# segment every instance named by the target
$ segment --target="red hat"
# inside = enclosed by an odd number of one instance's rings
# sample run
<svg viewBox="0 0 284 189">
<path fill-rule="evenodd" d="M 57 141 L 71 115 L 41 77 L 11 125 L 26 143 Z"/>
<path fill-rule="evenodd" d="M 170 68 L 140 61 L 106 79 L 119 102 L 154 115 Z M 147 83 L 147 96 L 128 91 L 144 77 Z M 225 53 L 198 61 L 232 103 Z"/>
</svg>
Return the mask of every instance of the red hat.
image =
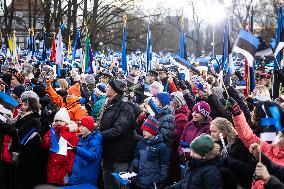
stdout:
<svg viewBox="0 0 284 189">
<path fill-rule="evenodd" d="M 71 94 L 75 96 L 80 97 L 81 95 L 80 89 L 80 85 L 81 84 L 77 83 L 76 84 L 72 86 L 67 90 L 68 94 Z"/>
<path fill-rule="evenodd" d="M 207 118 L 207 117 L 211 117 L 209 116 L 211 111 L 210 106 L 209 104 L 204 101 L 202 101 L 194 105 L 194 107 L 192 109 L 193 112 L 197 112 L 202 114 L 203 115 Z"/>
<path fill-rule="evenodd" d="M 91 131 L 94 129 L 94 117 L 92 116 L 87 116 L 81 119 L 81 123 L 80 124 L 86 127 Z"/>
<path fill-rule="evenodd" d="M 153 135 L 156 136 L 158 133 L 159 128 L 158 121 L 154 118 L 151 116 L 149 116 L 143 124 L 141 128 L 143 130 L 147 131 Z"/>
</svg>

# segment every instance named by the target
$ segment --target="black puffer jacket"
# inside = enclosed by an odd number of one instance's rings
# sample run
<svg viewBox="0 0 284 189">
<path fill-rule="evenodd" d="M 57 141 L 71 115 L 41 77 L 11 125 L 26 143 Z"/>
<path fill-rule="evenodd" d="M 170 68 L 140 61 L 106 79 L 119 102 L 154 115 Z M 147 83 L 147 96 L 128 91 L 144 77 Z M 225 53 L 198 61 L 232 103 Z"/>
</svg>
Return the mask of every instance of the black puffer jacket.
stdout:
<svg viewBox="0 0 284 189">
<path fill-rule="evenodd" d="M 121 162 L 130 162 L 133 160 L 133 156 L 136 144 L 134 136 L 135 122 L 134 108 L 133 107 L 128 100 L 128 98 L 126 98 L 122 95 L 118 95 L 111 101 L 105 106 L 107 106 L 102 116 L 100 123 L 100 130 L 102 134 L 103 140 L 102 145 L 103 155 L 103 159 L 106 160 Z"/>
<path fill-rule="evenodd" d="M 16 123 L 12 125 L 8 125 L 2 122 L 0 124 L 0 131 L 6 133 L 12 137 L 12 146 L 10 151 L 19 153 L 18 160 L 15 164 L 14 189 L 31 189 L 35 186 L 39 184 L 44 183 L 46 170 L 45 171 L 45 166 L 47 162 L 47 153 L 40 147 L 41 141 L 41 136 L 38 134 L 33 135 L 34 132 L 41 133 L 41 129 L 40 118 L 38 113 L 32 113 L 30 114 L 18 119 Z"/>
<path fill-rule="evenodd" d="M 221 174 L 218 167 L 220 163 L 218 159 L 207 160 L 201 159 L 200 160 L 191 158 L 188 163 L 188 167 L 185 174 L 185 178 L 176 184 L 173 185 L 166 188 L 167 189 L 223 189 L 222 178 Z"/>
</svg>

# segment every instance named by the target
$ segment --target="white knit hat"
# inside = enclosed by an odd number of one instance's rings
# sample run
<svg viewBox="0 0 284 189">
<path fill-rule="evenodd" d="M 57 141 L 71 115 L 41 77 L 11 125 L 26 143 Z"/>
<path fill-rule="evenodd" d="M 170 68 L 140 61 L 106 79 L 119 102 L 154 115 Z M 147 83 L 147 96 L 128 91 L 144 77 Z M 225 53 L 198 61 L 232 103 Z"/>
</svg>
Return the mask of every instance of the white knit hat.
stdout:
<svg viewBox="0 0 284 189">
<path fill-rule="evenodd" d="M 29 98 L 34 98 L 39 101 L 39 97 L 38 96 L 35 92 L 31 91 L 26 91 L 22 93 L 21 98 L 23 100 Z"/>
<path fill-rule="evenodd" d="M 70 123 L 70 117 L 67 110 L 65 109 L 67 108 L 60 108 L 60 110 L 55 114 L 54 121 L 60 120 L 58 121 L 63 121 L 68 124 Z"/>
<path fill-rule="evenodd" d="M 171 93 L 172 98 L 172 102 L 173 100 L 177 105 L 178 109 L 179 108 L 183 106 L 186 105 L 186 102 L 183 96 L 183 93 L 179 91 Z"/>
</svg>

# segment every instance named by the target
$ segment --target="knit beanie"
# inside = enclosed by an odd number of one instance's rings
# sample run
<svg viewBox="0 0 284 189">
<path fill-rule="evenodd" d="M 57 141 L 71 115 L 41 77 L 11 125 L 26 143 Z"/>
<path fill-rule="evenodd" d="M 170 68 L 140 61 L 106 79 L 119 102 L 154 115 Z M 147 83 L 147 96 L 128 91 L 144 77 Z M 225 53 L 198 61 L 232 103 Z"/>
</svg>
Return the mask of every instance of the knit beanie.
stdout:
<svg viewBox="0 0 284 189">
<path fill-rule="evenodd" d="M 60 108 L 60 110 L 56 113 L 54 117 L 54 121 L 63 121 L 68 124 L 70 121 L 70 117 L 68 112 L 66 108 Z"/>
<path fill-rule="evenodd" d="M 147 131 L 153 135 L 156 136 L 158 133 L 159 127 L 158 122 L 154 117 L 150 116 L 145 120 L 145 121 L 141 127 L 141 129 Z"/>
<path fill-rule="evenodd" d="M 211 90 L 214 95 L 216 96 L 219 101 L 222 99 L 223 99 L 223 95 L 224 89 L 220 87 L 213 87 Z"/>
<path fill-rule="evenodd" d="M 80 89 L 80 85 L 81 84 L 77 83 L 76 84 L 70 87 L 69 88 L 67 91 L 68 94 L 71 94 L 75 96 L 80 97 L 81 95 Z"/>
<path fill-rule="evenodd" d="M 203 156 L 212 150 L 214 146 L 214 142 L 210 135 L 206 134 L 202 133 L 204 134 L 202 134 L 196 138 L 191 142 L 190 147 L 193 151 L 202 156 Z"/>
<path fill-rule="evenodd" d="M 168 93 L 164 92 L 161 92 L 157 94 L 156 97 L 158 99 L 162 106 L 163 107 L 170 104 L 171 97 Z"/>
<path fill-rule="evenodd" d="M 154 81 L 150 86 L 150 92 L 153 96 L 157 96 L 156 95 L 164 90 L 164 86 L 160 83 L 156 81 Z"/>
<path fill-rule="evenodd" d="M 126 88 L 126 84 L 123 80 L 119 79 L 110 79 L 109 82 L 109 84 L 114 91 L 119 94 L 123 94 Z"/>
<path fill-rule="evenodd" d="M 103 83 L 98 83 L 95 89 L 95 92 L 99 94 L 100 95 L 105 95 L 106 91 L 106 85 Z"/>
<path fill-rule="evenodd" d="M 91 131 L 94 129 L 94 117 L 92 116 L 85 116 L 87 117 L 83 117 L 81 120 L 80 124 L 86 127 Z"/>
<path fill-rule="evenodd" d="M 38 96 L 35 92 L 31 91 L 26 91 L 21 94 L 21 98 L 22 100 L 30 98 L 34 98 L 39 101 L 39 97 Z"/>
<path fill-rule="evenodd" d="M 20 98 L 23 92 L 24 94 L 25 90 L 25 87 L 22 85 L 18 85 L 20 86 L 15 87 L 12 92 L 18 97 Z"/>
<path fill-rule="evenodd" d="M 171 101 L 175 102 L 178 108 L 182 107 L 182 106 L 186 105 L 186 102 L 183 96 L 183 93 L 179 91 L 171 93 L 171 97 L 172 97 Z"/>
<path fill-rule="evenodd" d="M 209 116 L 211 111 L 210 106 L 209 104 L 204 101 L 202 101 L 194 105 L 193 109 L 191 110 L 194 112 L 200 113 L 206 117 L 207 119 Z"/>
</svg>

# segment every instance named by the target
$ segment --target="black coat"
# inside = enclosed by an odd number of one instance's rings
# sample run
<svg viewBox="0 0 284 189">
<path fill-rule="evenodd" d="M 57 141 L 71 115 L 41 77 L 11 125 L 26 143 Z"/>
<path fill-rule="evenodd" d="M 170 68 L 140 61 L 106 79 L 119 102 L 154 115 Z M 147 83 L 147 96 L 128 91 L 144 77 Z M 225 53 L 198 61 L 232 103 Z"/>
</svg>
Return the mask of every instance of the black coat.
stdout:
<svg viewBox="0 0 284 189">
<path fill-rule="evenodd" d="M 130 103 L 126 97 L 120 95 L 115 97 L 112 101 L 108 103 L 106 108 L 102 116 L 100 123 L 100 130 L 102 134 L 103 140 L 102 145 L 103 155 L 103 159 L 112 161 L 121 162 L 130 162 L 133 160 L 133 156 L 136 144 L 134 136 L 135 122 L 134 108 Z"/>
<path fill-rule="evenodd" d="M 222 178 L 221 174 L 218 167 L 219 167 L 220 163 L 217 159 L 209 160 L 204 160 L 190 159 L 188 164 L 189 166 L 186 171 L 185 176 L 185 178 L 176 184 L 175 184 L 171 186 L 167 187 L 167 189 L 223 189 Z"/>
<path fill-rule="evenodd" d="M 40 147 L 41 141 L 41 136 L 37 133 L 42 133 L 41 130 L 40 117 L 38 113 L 32 113 L 30 114 L 18 119 L 16 123 L 12 125 L 8 125 L 2 122 L 0 124 L 0 130 L 5 133 L 12 137 L 12 143 L 10 151 L 19 153 L 18 159 L 15 163 L 14 189 L 32 189 L 36 185 L 44 183 L 46 171 L 45 168 L 47 157 L 45 151 Z M 34 135 L 31 133 L 35 133 L 34 137 L 31 137 Z"/>
</svg>

